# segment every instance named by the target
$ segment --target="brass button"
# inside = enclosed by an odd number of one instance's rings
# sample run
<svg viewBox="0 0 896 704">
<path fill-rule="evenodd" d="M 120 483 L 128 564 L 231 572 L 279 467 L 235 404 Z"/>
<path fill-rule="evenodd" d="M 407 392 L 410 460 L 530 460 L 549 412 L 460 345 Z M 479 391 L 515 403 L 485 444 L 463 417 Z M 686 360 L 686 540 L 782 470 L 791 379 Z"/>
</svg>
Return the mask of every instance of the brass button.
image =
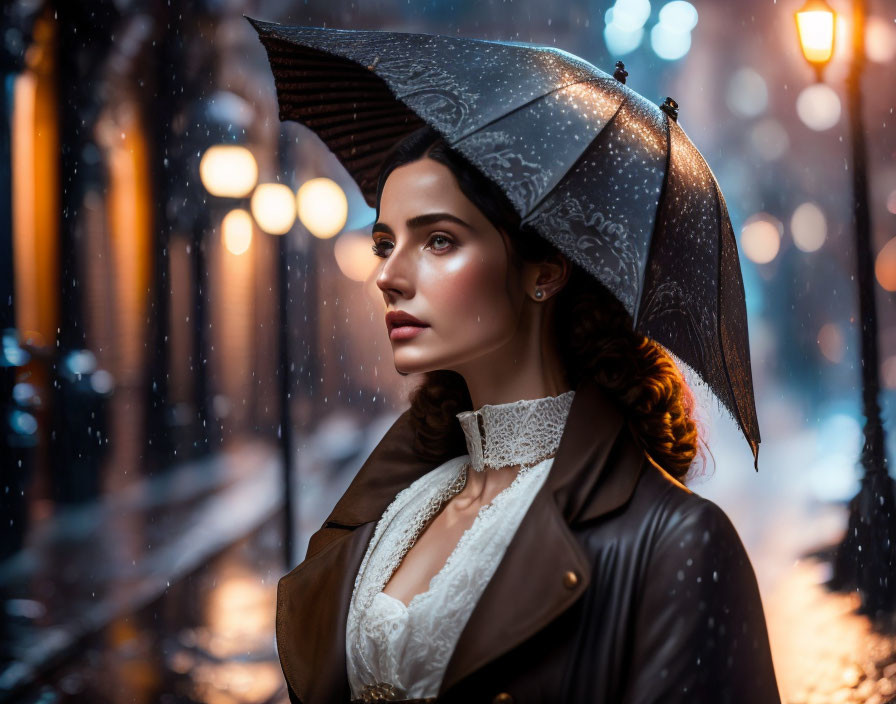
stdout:
<svg viewBox="0 0 896 704">
<path fill-rule="evenodd" d="M 496 695 L 493 700 L 493 704 L 513 704 L 513 697 L 509 693 L 503 692 Z"/>
<path fill-rule="evenodd" d="M 563 580 L 564 586 L 571 589 L 575 587 L 578 583 L 579 579 L 577 575 L 574 571 L 568 571 L 563 575 Z"/>
</svg>

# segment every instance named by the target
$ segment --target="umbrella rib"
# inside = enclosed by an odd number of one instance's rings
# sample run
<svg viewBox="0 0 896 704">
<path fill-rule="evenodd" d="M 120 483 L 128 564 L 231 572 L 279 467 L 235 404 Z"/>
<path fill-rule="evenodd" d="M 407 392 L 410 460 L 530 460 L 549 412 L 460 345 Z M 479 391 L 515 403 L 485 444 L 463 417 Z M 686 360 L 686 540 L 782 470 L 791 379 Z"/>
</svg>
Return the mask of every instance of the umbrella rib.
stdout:
<svg viewBox="0 0 896 704">
<path fill-rule="evenodd" d="M 671 163 L 672 141 L 671 126 L 668 116 L 665 116 L 664 123 L 666 130 L 666 151 L 665 170 L 654 217 L 654 226 L 651 235 L 649 250 L 645 259 L 644 275 L 640 283 L 641 299 L 633 323 L 633 328 L 637 330 L 642 318 L 643 308 L 643 294 L 647 273 L 650 269 L 651 262 L 657 237 L 657 228 L 659 224 L 662 206 L 665 198 L 671 171 Z"/>
<path fill-rule="evenodd" d="M 574 170 L 584 155 L 594 143 L 607 129 L 615 120 L 624 106 L 628 103 L 628 97 L 623 97 L 616 109 L 612 117 L 606 122 L 601 130 L 597 132 L 591 140 L 587 142 L 578 156 L 572 163 L 545 191 L 530 207 L 527 216 L 532 214 L 543 201 L 550 196 L 562 180 L 570 173 Z"/>
<path fill-rule="evenodd" d="M 455 144 L 472 135 L 484 129 L 518 111 L 525 108 L 542 99 L 571 86 L 584 83 L 595 83 L 601 80 L 606 80 L 599 77 L 594 77 L 588 79 L 572 81 L 563 85 L 555 87 L 550 90 L 535 97 L 519 105 L 508 111 L 501 114 L 481 125 L 478 125 L 459 136 L 454 141 Z M 402 99 L 407 96 L 402 96 Z"/>
</svg>

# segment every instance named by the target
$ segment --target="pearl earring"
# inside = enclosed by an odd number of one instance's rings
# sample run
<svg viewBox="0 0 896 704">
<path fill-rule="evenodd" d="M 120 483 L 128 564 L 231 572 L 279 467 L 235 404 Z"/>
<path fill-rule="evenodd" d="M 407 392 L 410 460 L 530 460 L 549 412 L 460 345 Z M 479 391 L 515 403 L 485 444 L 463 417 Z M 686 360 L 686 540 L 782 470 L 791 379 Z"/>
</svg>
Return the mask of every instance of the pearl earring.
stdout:
<svg viewBox="0 0 896 704">
<path fill-rule="evenodd" d="M 543 293 L 542 289 L 536 289 L 535 292 L 535 298 L 539 300 L 543 298 L 544 293 Z"/>
</svg>

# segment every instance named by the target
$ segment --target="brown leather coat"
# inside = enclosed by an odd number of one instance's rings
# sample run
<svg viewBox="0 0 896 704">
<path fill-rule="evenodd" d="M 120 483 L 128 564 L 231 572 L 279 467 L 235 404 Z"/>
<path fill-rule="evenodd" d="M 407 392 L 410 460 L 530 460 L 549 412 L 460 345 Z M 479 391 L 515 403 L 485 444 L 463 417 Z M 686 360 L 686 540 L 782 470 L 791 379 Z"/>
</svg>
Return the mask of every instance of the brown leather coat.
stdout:
<svg viewBox="0 0 896 704">
<path fill-rule="evenodd" d="M 696 495 L 648 460 L 630 433 L 619 410 L 605 392 L 590 384 L 578 388 L 551 472 L 527 512 L 494 575 L 478 601 L 449 661 L 440 691 L 439 702 L 586 702 L 590 704 L 711 703 L 776 704 L 780 702 L 760 597 L 751 563 L 731 522 L 717 505 Z M 349 702 L 345 649 L 346 617 L 355 577 L 376 523 L 397 492 L 436 466 L 413 454 L 407 411 L 387 432 L 311 542 L 305 560 L 278 582 L 277 647 L 292 703 Z"/>
</svg>

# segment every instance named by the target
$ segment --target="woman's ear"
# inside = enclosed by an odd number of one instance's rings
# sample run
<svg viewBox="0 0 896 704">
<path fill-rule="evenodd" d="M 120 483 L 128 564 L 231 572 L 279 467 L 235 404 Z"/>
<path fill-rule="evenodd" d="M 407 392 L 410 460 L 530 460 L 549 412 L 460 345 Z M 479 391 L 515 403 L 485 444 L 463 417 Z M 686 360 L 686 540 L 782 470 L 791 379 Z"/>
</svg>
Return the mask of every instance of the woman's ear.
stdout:
<svg viewBox="0 0 896 704">
<path fill-rule="evenodd" d="M 525 283 L 527 296 L 537 302 L 543 302 L 555 295 L 564 287 L 571 273 L 571 265 L 568 259 L 558 252 L 551 255 L 546 259 L 539 262 L 528 262 L 524 264 L 525 269 L 523 279 Z"/>
</svg>

